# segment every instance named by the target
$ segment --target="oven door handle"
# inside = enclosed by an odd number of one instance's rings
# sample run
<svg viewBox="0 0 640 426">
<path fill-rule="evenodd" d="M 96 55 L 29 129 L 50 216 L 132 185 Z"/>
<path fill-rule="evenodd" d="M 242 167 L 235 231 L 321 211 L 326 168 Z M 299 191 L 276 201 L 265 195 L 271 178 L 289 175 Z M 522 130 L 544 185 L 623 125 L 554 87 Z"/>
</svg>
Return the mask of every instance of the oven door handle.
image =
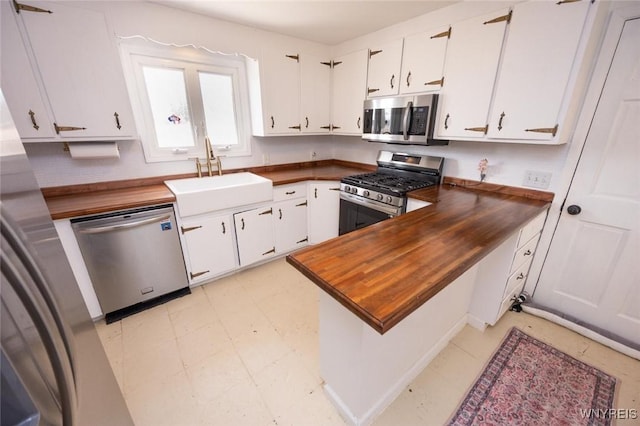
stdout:
<svg viewBox="0 0 640 426">
<path fill-rule="evenodd" d="M 408 101 L 403 116 L 403 136 L 404 140 L 408 140 L 409 138 L 409 127 L 412 114 L 413 106 L 413 101 Z"/>
</svg>

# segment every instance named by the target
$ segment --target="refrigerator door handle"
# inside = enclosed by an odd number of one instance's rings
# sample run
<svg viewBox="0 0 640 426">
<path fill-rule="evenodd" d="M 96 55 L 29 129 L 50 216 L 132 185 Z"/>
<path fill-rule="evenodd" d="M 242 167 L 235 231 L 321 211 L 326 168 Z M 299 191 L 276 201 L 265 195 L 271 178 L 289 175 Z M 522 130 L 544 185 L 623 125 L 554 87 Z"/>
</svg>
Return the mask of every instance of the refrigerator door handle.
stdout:
<svg viewBox="0 0 640 426">
<path fill-rule="evenodd" d="M 63 425 L 75 425 L 77 406 L 77 393 L 72 355 L 69 351 L 70 342 L 60 326 L 62 319 L 56 311 L 51 309 L 50 303 L 55 304 L 53 300 L 47 300 L 48 295 L 42 293 L 41 288 L 46 285 L 43 274 L 25 246 L 4 214 L 0 211 L 0 231 L 2 238 L 2 255 L 0 261 L 0 270 L 5 282 L 9 284 L 21 301 L 25 309 L 29 314 L 45 347 L 52 366 L 60 395 Z M 13 262 L 11 257 L 15 257 L 23 264 Z M 27 272 L 27 276 L 20 271 L 21 267 Z M 9 256 L 10 250 L 14 252 L 14 256 Z M 44 300 L 39 302 L 38 296 Z M 48 309 L 43 309 L 44 304 Z"/>
</svg>

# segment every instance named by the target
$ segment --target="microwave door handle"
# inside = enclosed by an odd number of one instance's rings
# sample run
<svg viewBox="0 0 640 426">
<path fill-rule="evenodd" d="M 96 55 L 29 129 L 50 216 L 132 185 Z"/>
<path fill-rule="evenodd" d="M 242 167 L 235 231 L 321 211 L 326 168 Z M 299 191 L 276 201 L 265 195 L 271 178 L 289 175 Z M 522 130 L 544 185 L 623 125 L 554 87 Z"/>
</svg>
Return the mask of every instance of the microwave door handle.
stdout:
<svg viewBox="0 0 640 426">
<path fill-rule="evenodd" d="M 404 140 L 408 140 L 409 138 L 408 132 L 412 113 L 413 106 L 413 102 L 409 101 L 406 106 L 403 116 L 403 136 Z"/>
</svg>

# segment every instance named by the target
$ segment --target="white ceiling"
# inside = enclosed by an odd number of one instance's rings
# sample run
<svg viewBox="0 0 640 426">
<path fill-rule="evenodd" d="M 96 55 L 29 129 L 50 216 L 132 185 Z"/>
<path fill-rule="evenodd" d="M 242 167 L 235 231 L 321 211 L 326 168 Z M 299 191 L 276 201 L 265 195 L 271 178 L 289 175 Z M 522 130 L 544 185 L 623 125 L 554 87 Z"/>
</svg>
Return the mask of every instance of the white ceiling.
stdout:
<svg viewBox="0 0 640 426">
<path fill-rule="evenodd" d="M 245 1 L 201 0 L 148 0 L 153 2 L 261 29 L 329 45 L 334 45 L 389 26 L 452 4 L 460 0 L 415 0 L 411 1 L 395 0 L 388 1 L 370 0 L 343 1 L 331 0 L 320 1 L 316 0 L 297 0 L 275 1 L 265 0 Z"/>
</svg>

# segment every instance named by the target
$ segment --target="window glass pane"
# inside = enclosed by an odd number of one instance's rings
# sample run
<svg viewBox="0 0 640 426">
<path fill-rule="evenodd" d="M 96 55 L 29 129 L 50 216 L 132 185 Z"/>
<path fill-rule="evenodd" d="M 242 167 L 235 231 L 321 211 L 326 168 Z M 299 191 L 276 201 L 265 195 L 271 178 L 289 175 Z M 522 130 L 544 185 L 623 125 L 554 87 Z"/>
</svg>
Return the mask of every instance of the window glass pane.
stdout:
<svg viewBox="0 0 640 426">
<path fill-rule="evenodd" d="M 159 148 L 188 147 L 195 147 L 192 122 L 189 112 L 184 75 L 183 71 L 179 69 L 159 68 L 144 66 L 143 71 L 158 144 Z"/>
<path fill-rule="evenodd" d="M 238 139 L 235 112 L 232 77 L 227 75 L 199 72 L 199 77 L 204 107 L 207 134 L 211 141 L 212 145 L 232 146 L 238 144 Z"/>
</svg>

